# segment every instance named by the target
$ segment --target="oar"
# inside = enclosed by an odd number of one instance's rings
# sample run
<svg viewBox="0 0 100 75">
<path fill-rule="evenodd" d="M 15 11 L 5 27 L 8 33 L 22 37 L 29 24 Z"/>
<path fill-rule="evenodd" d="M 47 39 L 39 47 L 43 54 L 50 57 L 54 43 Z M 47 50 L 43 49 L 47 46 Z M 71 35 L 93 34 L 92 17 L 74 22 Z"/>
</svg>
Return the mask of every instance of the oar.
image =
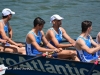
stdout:
<svg viewBox="0 0 100 75">
<path fill-rule="evenodd" d="M 20 62 L 16 64 L 11 65 L 7 67 L 4 66 L 4 64 L 0 65 L 0 75 L 5 74 L 5 70 L 12 67 L 16 66 L 29 61 L 36 59 L 40 57 L 45 57 L 42 55 L 38 56 L 37 56 L 33 58 L 28 59 L 24 61 Z"/>
<path fill-rule="evenodd" d="M 53 52 L 49 53 L 49 54 L 47 53 L 48 54 L 43 54 L 39 56 L 34 57 L 26 60 L 18 63 L 16 64 L 11 65 L 7 67 L 4 66 L 4 64 L 0 65 L 0 75 L 6 74 L 5 73 L 6 69 L 16 66 L 29 61 L 36 59 L 40 57 L 46 57 L 47 55 L 52 54 L 55 52 L 51 53 Z"/>
<path fill-rule="evenodd" d="M 41 55 L 39 56 L 38 56 L 28 59 L 24 61 L 20 62 L 19 63 L 8 66 L 8 68 L 11 67 L 15 67 L 13 66 L 19 65 L 26 62 L 36 59 L 40 57 L 44 57 L 45 56 Z"/>
<path fill-rule="evenodd" d="M 49 54 L 45 54 L 43 53 L 44 54 L 31 58 L 24 61 L 20 62 L 19 63 L 8 66 L 8 68 L 11 67 L 13 67 L 20 64 L 30 61 L 36 59 L 40 57 L 45 57 Z M 54 52 L 52 53 L 52 51 L 50 54 L 56 54 Z"/>
<path fill-rule="evenodd" d="M 37 56 L 26 60 L 18 63 L 16 64 L 15 64 L 8 66 L 8 68 L 11 67 L 13 67 L 20 64 L 30 61 L 36 59 L 40 57 L 46 57 L 47 55 L 48 54 L 43 54 L 38 56 Z M 51 53 L 54 54 L 56 53 Z"/>
<path fill-rule="evenodd" d="M 99 61 L 98 63 L 98 60 L 96 60 L 93 65 L 89 72 L 88 71 L 88 75 L 92 75 L 91 74 L 94 69 L 97 64 L 98 66 Z"/>
<path fill-rule="evenodd" d="M 0 75 L 1 75 L 4 74 L 6 69 L 9 68 L 16 66 L 29 61 L 36 59 L 40 57 L 46 57 L 43 55 L 39 55 L 41 56 L 37 56 L 26 60 L 18 63 L 16 64 L 11 65 L 7 67 L 4 66 L 4 64 L 0 65 L 0 73 L 2 72 L 4 73 L 1 74 Z"/>
</svg>

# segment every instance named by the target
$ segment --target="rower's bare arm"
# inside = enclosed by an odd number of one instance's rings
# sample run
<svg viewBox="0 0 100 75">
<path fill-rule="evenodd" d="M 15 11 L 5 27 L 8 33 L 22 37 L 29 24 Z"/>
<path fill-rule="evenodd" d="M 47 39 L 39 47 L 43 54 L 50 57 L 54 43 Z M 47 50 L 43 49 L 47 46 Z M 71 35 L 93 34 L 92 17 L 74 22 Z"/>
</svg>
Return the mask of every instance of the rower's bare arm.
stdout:
<svg viewBox="0 0 100 75">
<path fill-rule="evenodd" d="M 79 44 L 79 46 L 81 50 L 85 50 L 87 52 L 91 54 L 93 54 L 99 50 L 100 50 L 100 46 L 98 46 L 94 48 L 89 48 L 82 39 L 78 39 L 76 43 L 78 46 Z"/>
<path fill-rule="evenodd" d="M 55 36 L 54 32 L 51 30 L 50 29 L 49 33 L 51 41 L 52 41 L 57 48 L 66 48 L 72 46 L 72 44 L 65 44 L 59 43 Z"/>
<path fill-rule="evenodd" d="M 7 34 L 9 34 L 9 38 L 12 39 L 12 36 L 13 32 L 11 27 L 9 23 L 8 24 L 8 29 L 9 33 Z"/>
<path fill-rule="evenodd" d="M 1 34 L 3 39 L 8 40 L 8 37 L 7 37 L 5 32 L 4 29 L 3 25 L 4 24 L 0 23 L 0 34 Z"/>
<path fill-rule="evenodd" d="M 93 46 L 93 47 L 97 47 L 98 45 L 92 38 L 90 35 L 90 40 Z"/>
<path fill-rule="evenodd" d="M 50 37 L 50 39 L 54 44 L 57 48 L 58 48 L 62 47 L 61 43 L 60 45 L 57 39 L 56 40 L 55 35 L 53 31 L 51 30 L 50 29 L 48 33 Z"/>
<path fill-rule="evenodd" d="M 61 28 L 63 37 L 70 43 L 73 44 L 75 44 L 75 42 L 66 32 L 64 28 L 60 27 Z"/>
<path fill-rule="evenodd" d="M 43 43 L 49 48 L 52 49 L 56 48 L 54 46 L 49 43 L 45 36 L 44 32 L 42 31 L 41 30 L 42 35 L 42 39 Z"/>
<path fill-rule="evenodd" d="M 34 34 L 28 34 L 27 37 L 26 41 L 28 42 L 26 43 L 32 44 L 38 51 L 43 52 L 49 52 L 54 51 L 49 49 L 44 48 L 39 45 L 38 44 L 36 41 L 34 36 L 32 35 Z"/>
<path fill-rule="evenodd" d="M 98 39 L 97 42 L 100 43 L 100 31 L 97 36 Z"/>
<path fill-rule="evenodd" d="M 48 48 L 49 48 L 56 52 L 60 52 L 61 50 L 62 49 L 58 49 L 49 43 L 47 39 L 45 37 L 44 33 L 42 31 L 43 36 L 42 34 L 42 39 Z"/>
<path fill-rule="evenodd" d="M 0 43 L 6 43 L 8 41 L 6 40 L 0 39 Z"/>
<path fill-rule="evenodd" d="M 18 46 L 20 45 L 16 43 L 7 36 L 4 30 L 4 28 L 1 22 L 0 24 L 0 34 L 1 34 L 3 39 L 6 40 L 8 41 L 6 42 L 10 42 L 8 43 Z"/>
</svg>

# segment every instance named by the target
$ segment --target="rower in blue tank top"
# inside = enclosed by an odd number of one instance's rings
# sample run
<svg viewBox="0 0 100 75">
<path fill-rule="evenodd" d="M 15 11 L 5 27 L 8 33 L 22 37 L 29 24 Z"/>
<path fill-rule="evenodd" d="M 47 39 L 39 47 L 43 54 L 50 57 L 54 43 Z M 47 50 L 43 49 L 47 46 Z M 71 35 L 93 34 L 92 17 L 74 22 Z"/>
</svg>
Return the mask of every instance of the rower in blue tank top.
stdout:
<svg viewBox="0 0 100 75">
<path fill-rule="evenodd" d="M 11 19 L 13 14 L 14 14 L 16 13 L 11 10 L 12 9 L 7 8 L 4 8 L 2 11 L 2 19 L 0 21 L 0 38 L 5 40 L 8 42 L 4 43 L 1 43 L 1 44 L 4 49 L 2 49 L 2 51 L 7 52 L 13 53 L 17 53 L 26 54 L 25 50 L 25 46 L 24 48 L 23 45 L 21 43 L 17 43 L 12 40 L 12 29 L 9 22 Z M 6 47 L 5 48 L 5 46 L 6 46 Z M 9 47 L 8 48 L 8 46 L 9 46 Z"/>
<path fill-rule="evenodd" d="M 33 56 L 42 55 L 43 52 L 45 55 L 45 51 L 46 53 L 51 52 L 57 52 L 60 50 L 56 48 L 49 43 L 45 37 L 43 30 L 42 32 L 43 25 L 44 27 L 45 22 L 42 18 L 38 17 L 36 17 L 33 22 L 34 27 L 30 30 L 32 31 L 28 31 L 30 32 L 26 35 L 26 48 L 25 46 L 26 50 L 26 54 L 29 55 Z M 48 47 L 49 48 L 41 47 L 40 44 L 42 41 L 44 45 Z"/>
<path fill-rule="evenodd" d="M 51 28 L 48 30 L 53 30 L 55 35 L 55 37 L 58 41 L 60 44 L 62 41 L 62 32 L 60 28 L 57 30 L 59 30 L 58 34 L 54 29 L 55 28 Z M 53 42 L 51 40 L 50 43 L 54 46 L 55 46 Z"/>
<path fill-rule="evenodd" d="M 8 23 L 5 24 L 5 26 L 3 20 L 0 20 L 3 24 L 4 26 L 4 30 L 7 36 L 9 32 L 8 31 Z M 8 43 L 6 43 L 5 46 L 10 46 L 10 44 Z M 0 35 L 1 40 L 2 38 L 1 33 Z"/>
<path fill-rule="evenodd" d="M 26 44 L 26 54 L 29 55 L 36 56 L 38 54 L 42 54 L 42 52 L 40 52 L 31 44 L 27 44 L 27 41 Z M 41 38 L 42 36 L 40 31 L 38 31 L 38 35 L 37 35 L 32 31 L 31 31 L 27 34 L 32 34 L 35 38 L 37 43 L 38 43 L 39 46 L 41 42 Z"/>
<path fill-rule="evenodd" d="M 97 53 L 99 49 L 100 51 L 100 45 L 97 44 L 93 39 L 90 34 L 90 33 L 92 29 L 92 23 L 93 22 L 86 20 L 82 22 L 81 25 L 82 31 L 78 38 L 77 38 L 76 42 L 75 47 L 77 51 L 77 53 L 79 57 L 82 62 L 91 62 L 91 63 L 95 62 L 98 58 L 98 54 Z"/>
<path fill-rule="evenodd" d="M 66 31 L 62 26 L 62 21 L 64 18 L 57 14 L 55 14 L 51 16 L 50 19 L 50 23 L 52 23 L 52 27 L 48 29 L 47 33 L 46 31 L 46 36 L 45 36 L 48 41 L 54 46 L 57 48 L 63 50 L 57 54 L 57 57 L 60 58 L 66 58 L 64 59 L 68 58 L 72 58 L 71 59 L 76 61 L 80 61 L 77 56 L 77 52 L 74 50 L 70 50 L 66 48 L 71 47 L 73 47 L 75 45 L 75 41 L 68 35 Z M 64 44 L 66 43 L 61 43 L 63 39 L 65 39 L 70 43 Z M 74 56 L 75 54 L 75 58 Z"/>
<path fill-rule="evenodd" d="M 79 57 L 81 61 L 85 62 L 89 62 L 93 60 L 96 60 L 98 57 L 97 52 L 92 55 L 93 54 L 90 54 L 84 50 L 77 50 L 78 54 Z M 92 47 L 90 39 L 90 35 L 89 37 L 88 35 L 86 40 L 84 37 L 80 36 L 76 39 L 78 40 L 80 38 L 85 41 L 86 45 L 90 48 Z"/>
</svg>

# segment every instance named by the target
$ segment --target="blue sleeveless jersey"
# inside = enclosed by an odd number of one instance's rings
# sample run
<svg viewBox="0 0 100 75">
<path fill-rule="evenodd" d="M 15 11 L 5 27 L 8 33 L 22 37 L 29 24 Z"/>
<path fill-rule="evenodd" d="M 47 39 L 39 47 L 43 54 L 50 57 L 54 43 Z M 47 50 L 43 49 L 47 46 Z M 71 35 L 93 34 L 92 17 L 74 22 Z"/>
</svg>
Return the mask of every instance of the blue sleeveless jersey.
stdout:
<svg viewBox="0 0 100 75">
<path fill-rule="evenodd" d="M 25 45 L 26 50 L 26 54 L 29 55 L 36 56 L 38 54 L 42 54 L 42 52 L 40 52 L 31 44 L 27 44 L 27 41 L 26 43 L 26 47 Z M 37 43 L 38 43 L 39 46 L 41 42 L 42 35 L 40 31 L 38 31 L 38 35 L 37 35 L 32 31 L 31 31 L 27 34 L 32 34 L 35 38 Z"/>
<path fill-rule="evenodd" d="M 88 53 L 84 50 L 78 50 L 77 48 L 78 57 L 79 57 L 81 61 L 86 62 L 90 62 L 90 61 L 98 59 L 98 57 L 97 52 L 93 54 L 93 55 Z M 88 47 L 91 48 L 92 47 L 90 39 L 90 36 L 88 36 L 86 40 L 84 37 L 80 36 L 76 39 L 78 40 L 79 38 L 83 39 Z"/>
<path fill-rule="evenodd" d="M 4 26 L 4 30 L 7 35 L 8 33 L 8 24 L 7 22 Z M 0 35 L 1 40 L 2 38 L 2 36 Z M 1 20 L 0 20 L 0 21 L 4 22 Z"/>
<path fill-rule="evenodd" d="M 55 35 L 55 37 L 58 41 L 60 44 L 62 41 L 62 32 L 60 28 L 59 29 L 59 33 L 58 33 L 52 28 L 49 29 L 52 30 L 53 30 Z M 51 40 L 50 43 L 54 46 L 55 46 L 53 42 Z"/>
</svg>

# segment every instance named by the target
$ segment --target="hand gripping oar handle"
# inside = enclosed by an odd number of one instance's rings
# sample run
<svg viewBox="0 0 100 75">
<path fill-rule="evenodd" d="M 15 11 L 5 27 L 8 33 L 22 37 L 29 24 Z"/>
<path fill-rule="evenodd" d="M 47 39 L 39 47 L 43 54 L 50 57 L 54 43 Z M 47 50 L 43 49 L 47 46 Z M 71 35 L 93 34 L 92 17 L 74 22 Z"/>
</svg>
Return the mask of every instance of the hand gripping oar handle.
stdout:
<svg viewBox="0 0 100 75">
<path fill-rule="evenodd" d="M 57 52 L 53 51 L 54 52 L 47 52 L 42 55 L 48 58 L 49 55 L 52 55 L 52 57 L 57 58 Z"/>
</svg>

